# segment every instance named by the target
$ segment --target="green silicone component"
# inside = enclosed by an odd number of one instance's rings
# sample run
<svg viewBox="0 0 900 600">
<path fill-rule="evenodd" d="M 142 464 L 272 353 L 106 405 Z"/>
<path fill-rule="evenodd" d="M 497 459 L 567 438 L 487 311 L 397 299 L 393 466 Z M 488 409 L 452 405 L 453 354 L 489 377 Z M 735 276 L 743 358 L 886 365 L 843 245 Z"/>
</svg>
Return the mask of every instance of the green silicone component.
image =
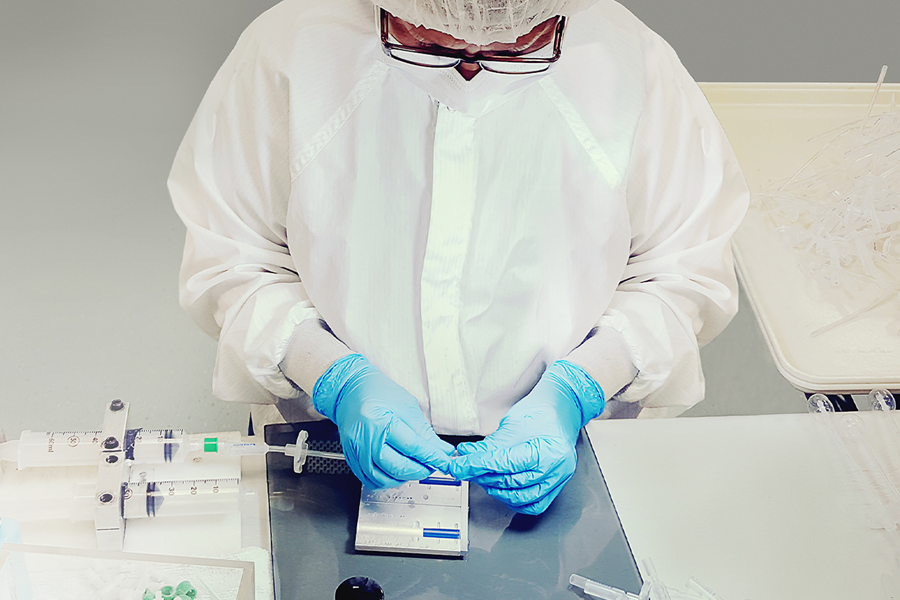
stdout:
<svg viewBox="0 0 900 600">
<path fill-rule="evenodd" d="M 172 600 L 175 595 L 175 589 L 171 586 L 164 586 L 160 588 L 160 592 L 164 600 Z"/>
<path fill-rule="evenodd" d="M 182 581 L 176 588 L 176 593 L 179 597 L 183 597 L 187 598 L 192 599 L 196 597 L 197 591 L 192 584 L 188 581 Z"/>
<path fill-rule="evenodd" d="M 153 592 L 149 589 L 145 589 L 144 593 L 143 594 L 142 600 L 155 600 L 155 593 Z"/>
<path fill-rule="evenodd" d="M 214 453 L 218 452 L 218 442 L 217 438 L 204 438 L 204 452 L 209 452 Z"/>
</svg>

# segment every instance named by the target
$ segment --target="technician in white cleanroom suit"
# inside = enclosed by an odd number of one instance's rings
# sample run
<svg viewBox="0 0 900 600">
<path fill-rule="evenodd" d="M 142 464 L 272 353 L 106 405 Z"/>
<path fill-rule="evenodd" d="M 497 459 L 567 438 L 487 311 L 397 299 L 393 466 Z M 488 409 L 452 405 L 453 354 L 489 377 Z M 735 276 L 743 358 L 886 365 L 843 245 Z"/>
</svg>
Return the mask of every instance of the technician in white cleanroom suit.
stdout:
<svg viewBox="0 0 900 600">
<path fill-rule="evenodd" d="M 384 0 L 381 11 L 368 0 L 285 0 L 261 16 L 245 31 L 204 97 L 174 163 L 168 184 L 177 210 L 188 228 L 181 278 L 181 303 L 201 327 L 219 340 L 213 391 L 224 400 L 279 404 L 286 411 L 305 406 L 336 422 L 353 472 L 369 487 L 392 486 L 439 469 L 480 484 L 493 496 L 520 512 L 541 513 L 575 472 L 575 439 L 585 422 L 602 414 L 674 415 L 701 400 L 704 388 L 698 350 L 726 325 L 738 307 L 729 239 L 746 211 L 748 193 L 738 165 L 708 103 L 668 45 L 612 0 Z M 434 434 L 491 434 L 482 442 L 452 447 Z"/>
</svg>

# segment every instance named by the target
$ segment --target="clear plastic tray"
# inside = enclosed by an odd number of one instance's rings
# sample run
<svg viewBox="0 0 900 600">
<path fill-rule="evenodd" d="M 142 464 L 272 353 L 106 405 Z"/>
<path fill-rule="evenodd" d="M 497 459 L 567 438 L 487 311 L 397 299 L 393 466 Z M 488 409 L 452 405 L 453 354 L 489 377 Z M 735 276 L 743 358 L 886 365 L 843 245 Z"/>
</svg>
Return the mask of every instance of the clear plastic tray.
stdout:
<svg viewBox="0 0 900 600">
<path fill-rule="evenodd" d="M 810 333 L 846 315 L 836 305 L 823 298 L 817 285 L 798 268 L 795 251 L 781 243 L 762 221 L 761 214 L 751 209 L 733 241 L 738 273 L 778 369 L 791 384 L 803 391 L 847 394 L 866 393 L 877 386 L 900 390 L 900 337 L 889 333 L 886 326 L 896 317 L 896 309 L 886 305 L 861 319 L 811 339 Z M 701 86 L 727 134 L 753 193 L 764 189 L 773 182 L 791 177 L 821 147 L 808 139 L 864 117 L 874 91 L 874 84 L 708 83 Z M 872 114 L 890 110 L 892 102 L 900 106 L 900 84 L 884 84 Z M 882 292 L 874 288 L 859 296 L 858 308 L 864 306 Z"/>
<path fill-rule="evenodd" d="M 0 600 L 55 600 L 63 598 L 110 598 L 114 600 L 141 598 L 144 590 L 131 590 L 137 584 L 154 592 L 165 585 L 175 587 L 183 581 L 189 581 L 196 590 L 196 600 L 252 600 L 254 596 L 254 563 L 250 562 L 90 550 L 17 544 L 4 544 L 0 550 Z"/>
</svg>

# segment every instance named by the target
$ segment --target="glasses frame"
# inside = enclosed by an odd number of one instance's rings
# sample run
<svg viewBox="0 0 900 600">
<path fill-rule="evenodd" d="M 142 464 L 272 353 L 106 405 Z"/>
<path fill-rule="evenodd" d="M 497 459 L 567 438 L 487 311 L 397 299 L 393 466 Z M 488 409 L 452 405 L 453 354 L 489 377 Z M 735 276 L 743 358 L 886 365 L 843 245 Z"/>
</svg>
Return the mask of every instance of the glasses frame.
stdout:
<svg viewBox="0 0 900 600">
<path fill-rule="evenodd" d="M 467 55 L 464 50 L 454 50 L 441 48 L 429 49 L 413 47 L 389 41 L 389 19 L 391 15 L 383 8 L 379 7 L 380 36 L 383 50 L 388 57 L 405 63 L 428 68 L 454 68 L 463 63 L 473 63 L 487 71 L 503 74 L 516 74 L 529 75 L 545 71 L 560 58 L 567 17 L 561 15 L 556 17 L 557 21 L 554 33 L 553 50 L 553 56 L 543 58 L 523 56 L 500 52 L 488 55 L 478 53 L 474 55 Z M 394 55 L 391 50 L 400 50 L 425 55 L 455 59 L 455 63 L 444 65 L 436 65 L 416 62 Z M 483 63 L 487 62 L 528 63 L 544 66 L 540 69 L 526 72 L 511 72 L 499 70 Z"/>
</svg>

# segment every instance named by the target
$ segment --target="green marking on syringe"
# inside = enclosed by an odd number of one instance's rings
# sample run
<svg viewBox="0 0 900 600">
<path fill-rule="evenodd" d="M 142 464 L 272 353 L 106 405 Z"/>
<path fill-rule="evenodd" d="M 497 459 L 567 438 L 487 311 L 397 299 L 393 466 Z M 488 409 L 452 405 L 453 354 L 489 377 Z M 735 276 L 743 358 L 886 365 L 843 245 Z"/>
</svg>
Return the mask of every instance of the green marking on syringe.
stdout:
<svg viewBox="0 0 900 600">
<path fill-rule="evenodd" d="M 218 452 L 218 438 L 204 438 L 204 452 L 210 452 L 214 453 Z"/>
</svg>

